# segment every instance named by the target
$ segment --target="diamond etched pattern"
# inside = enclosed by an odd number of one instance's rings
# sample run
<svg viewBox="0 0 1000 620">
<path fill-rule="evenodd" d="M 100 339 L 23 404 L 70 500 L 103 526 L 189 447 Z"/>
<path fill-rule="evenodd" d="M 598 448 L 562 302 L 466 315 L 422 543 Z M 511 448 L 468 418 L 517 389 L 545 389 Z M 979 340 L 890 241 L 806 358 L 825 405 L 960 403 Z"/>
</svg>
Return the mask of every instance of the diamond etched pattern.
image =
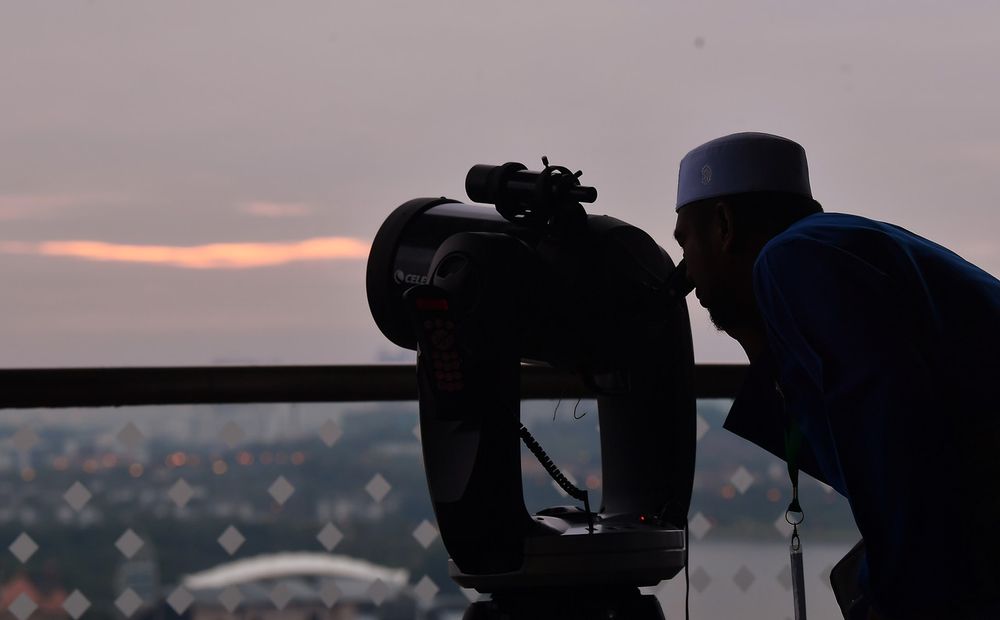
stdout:
<svg viewBox="0 0 1000 620">
<path fill-rule="evenodd" d="M 831 578 L 831 574 L 834 567 L 833 565 L 830 565 L 825 568 L 821 574 L 821 580 L 831 591 L 833 588 Z"/>
<path fill-rule="evenodd" d="M 134 590 L 128 588 L 121 593 L 115 601 L 116 606 L 126 617 L 130 617 L 142 606 L 143 602 L 141 598 Z"/>
<path fill-rule="evenodd" d="M 413 536 L 422 547 L 426 549 L 435 541 L 438 536 L 439 532 L 428 520 L 424 520 L 413 532 Z"/>
<path fill-rule="evenodd" d="M 376 579 L 368 589 L 367 594 L 376 606 L 381 606 L 388 596 L 389 594 L 389 587 L 380 579 Z"/>
<path fill-rule="evenodd" d="M 755 577 L 751 571 L 745 566 L 741 566 L 741 568 L 734 574 L 733 579 L 734 583 L 739 587 L 741 591 L 746 592 L 755 581 Z"/>
<path fill-rule="evenodd" d="M 38 550 L 38 546 L 30 536 L 22 532 L 9 547 L 12 554 L 22 563 L 27 562 L 34 553 Z"/>
<path fill-rule="evenodd" d="M 552 486 L 561 497 L 568 497 L 567 492 L 557 483 L 554 480 L 550 482 Z M 577 481 L 573 475 L 568 471 L 563 470 L 563 473 L 565 477 L 572 485 L 577 486 Z"/>
<path fill-rule="evenodd" d="M 182 477 L 169 489 L 168 496 L 175 504 L 179 508 L 184 508 L 193 496 L 193 489 Z"/>
<path fill-rule="evenodd" d="M 132 529 L 127 529 L 116 541 L 115 545 L 118 549 L 126 558 L 130 559 L 141 549 L 144 544 L 142 540 Z"/>
<path fill-rule="evenodd" d="M 231 585 L 227 587 L 219 594 L 218 599 L 225 609 L 231 613 L 242 603 L 243 599 L 242 591 L 235 585 Z"/>
<path fill-rule="evenodd" d="M 288 587 L 283 583 L 279 583 L 269 594 L 269 598 L 278 610 L 283 610 L 290 601 L 292 597 L 292 593 Z"/>
<path fill-rule="evenodd" d="M 697 540 L 701 540 L 708 532 L 712 527 L 711 523 L 701 512 L 697 512 L 694 517 L 690 519 L 688 527 L 689 531 Z"/>
<path fill-rule="evenodd" d="M 82 616 L 91 605 L 90 601 L 78 590 L 74 590 L 64 601 L 62 606 L 65 611 L 75 620 Z"/>
<path fill-rule="evenodd" d="M 130 422 L 117 434 L 117 440 L 127 448 L 134 450 L 145 440 L 144 436 L 135 425 L 134 423 Z"/>
<path fill-rule="evenodd" d="M 784 537 L 790 537 L 793 530 L 792 526 L 786 519 L 786 513 L 783 511 L 775 520 L 773 524 L 776 530 Z"/>
<path fill-rule="evenodd" d="M 414 593 L 417 598 L 423 605 L 428 606 L 432 603 L 434 598 L 439 591 L 439 587 L 429 577 L 425 575 L 414 588 Z"/>
<path fill-rule="evenodd" d="M 16 450 L 20 452 L 27 452 L 39 442 L 39 438 L 37 434 L 31 427 L 26 426 L 21 428 L 11 437 L 11 441 Z"/>
<path fill-rule="evenodd" d="M 37 604 L 26 593 L 22 593 L 15 599 L 13 603 L 9 605 L 8 610 L 19 620 L 26 620 L 37 608 Z"/>
<path fill-rule="evenodd" d="M 294 486 L 290 484 L 284 476 L 279 476 L 272 484 L 267 491 L 271 496 L 279 505 L 283 505 L 288 500 L 295 490 Z"/>
<path fill-rule="evenodd" d="M 744 466 L 740 466 L 730 478 L 730 482 L 742 496 L 754 482 L 755 478 Z"/>
<path fill-rule="evenodd" d="M 710 426 L 702 416 L 698 415 L 696 417 L 696 440 L 700 441 L 706 433 L 710 430 Z"/>
<path fill-rule="evenodd" d="M 784 590 L 790 591 L 792 587 L 792 579 L 791 570 L 789 566 L 785 565 L 781 571 L 776 577 L 777 582 L 781 585 Z"/>
<path fill-rule="evenodd" d="M 175 589 L 166 599 L 166 601 L 175 612 L 179 615 L 183 614 L 194 601 L 194 597 L 187 589 L 182 586 Z"/>
<path fill-rule="evenodd" d="M 343 534 L 336 526 L 329 522 L 328 522 L 318 534 L 317 539 L 328 552 L 333 550 L 343 538 Z"/>
<path fill-rule="evenodd" d="M 385 478 L 380 474 L 376 474 L 365 487 L 366 492 L 377 502 L 380 503 L 389 492 L 391 490 L 391 486 Z"/>
<path fill-rule="evenodd" d="M 228 421 L 221 430 L 218 437 L 231 448 L 233 448 L 245 437 L 245 433 L 243 429 L 233 421 Z"/>
<path fill-rule="evenodd" d="M 711 582 L 711 578 L 704 568 L 700 566 L 690 573 L 690 585 L 699 593 L 701 593 L 705 591 Z"/>
<path fill-rule="evenodd" d="M 234 526 L 230 525 L 218 539 L 218 543 L 226 550 L 229 555 L 233 555 L 243 544 L 246 541 L 244 537 Z"/>
<path fill-rule="evenodd" d="M 65 492 L 63 496 L 65 500 L 70 506 L 74 510 L 78 512 L 83 509 L 92 497 L 91 492 L 81 483 L 77 481 Z"/>
<path fill-rule="evenodd" d="M 319 434 L 321 439 L 326 446 L 331 447 L 342 437 L 343 432 L 337 423 L 332 420 L 327 420 L 320 429 Z"/>
<path fill-rule="evenodd" d="M 339 599 L 341 595 L 340 591 L 332 580 L 327 580 L 320 589 L 320 596 L 322 601 L 328 608 L 334 606 Z"/>
</svg>

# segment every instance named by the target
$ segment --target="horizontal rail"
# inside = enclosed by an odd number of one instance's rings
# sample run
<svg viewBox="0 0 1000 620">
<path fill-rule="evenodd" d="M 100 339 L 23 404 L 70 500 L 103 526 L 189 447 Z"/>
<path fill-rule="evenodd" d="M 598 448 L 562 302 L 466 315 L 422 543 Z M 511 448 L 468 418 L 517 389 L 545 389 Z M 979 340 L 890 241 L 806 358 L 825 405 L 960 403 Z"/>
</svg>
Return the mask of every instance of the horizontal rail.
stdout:
<svg viewBox="0 0 1000 620">
<path fill-rule="evenodd" d="M 43 369 L 0 369 L 0 409 L 91 407 L 186 404 L 400 401 L 417 400 L 415 365 L 338 365 L 334 366 L 241 366 Z M 521 399 L 585 398 L 593 395 L 575 375 L 543 366 L 522 367 Z M 697 365 L 694 377 L 696 395 L 700 398 L 735 398 L 746 370 L 746 365 Z"/>
</svg>

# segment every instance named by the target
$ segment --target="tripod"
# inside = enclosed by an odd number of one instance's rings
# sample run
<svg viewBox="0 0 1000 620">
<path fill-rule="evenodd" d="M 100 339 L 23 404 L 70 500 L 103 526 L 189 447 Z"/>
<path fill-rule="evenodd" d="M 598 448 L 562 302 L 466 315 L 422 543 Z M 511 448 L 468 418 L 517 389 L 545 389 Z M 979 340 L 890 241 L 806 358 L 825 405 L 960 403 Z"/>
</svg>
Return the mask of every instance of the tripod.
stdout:
<svg viewBox="0 0 1000 620">
<path fill-rule="evenodd" d="M 472 603 L 463 616 L 463 620 L 554 620 L 558 619 L 595 620 L 628 619 L 633 620 L 665 620 L 658 600 L 652 595 L 642 595 L 637 588 L 620 587 L 616 588 L 595 588 L 570 588 L 516 591 L 494 594 L 491 600 Z"/>
</svg>

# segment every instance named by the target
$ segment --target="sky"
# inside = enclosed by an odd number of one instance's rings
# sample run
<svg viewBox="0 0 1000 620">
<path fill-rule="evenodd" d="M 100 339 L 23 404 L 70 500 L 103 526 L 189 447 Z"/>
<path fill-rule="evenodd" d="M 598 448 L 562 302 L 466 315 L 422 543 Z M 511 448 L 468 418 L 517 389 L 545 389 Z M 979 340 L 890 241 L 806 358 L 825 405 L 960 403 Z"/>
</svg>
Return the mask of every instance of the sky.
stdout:
<svg viewBox="0 0 1000 620">
<path fill-rule="evenodd" d="M 992 2 L 895 1 L 621 2 L 296 0 L 282 3 L 253 0 L 65 0 L 0 3 L 0 326 L 0 367 L 195 365 L 223 363 L 340 364 L 413 359 L 380 334 L 367 307 L 364 278 L 369 244 L 386 215 L 409 198 L 442 195 L 464 200 L 464 174 L 473 164 L 519 161 L 537 169 L 541 156 L 579 170 L 600 195 L 588 212 L 615 216 L 645 230 L 676 259 L 681 253 L 672 238 L 677 166 L 688 149 L 735 131 L 762 131 L 794 138 L 807 150 L 814 195 L 828 211 L 853 213 L 893 222 L 951 248 L 994 275 L 1000 274 L 1000 120 L 1000 6 Z M 689 299 L 697 362 L 745 362 L 739 346 L 712 328 L 703 309 Z"/>
</svg>

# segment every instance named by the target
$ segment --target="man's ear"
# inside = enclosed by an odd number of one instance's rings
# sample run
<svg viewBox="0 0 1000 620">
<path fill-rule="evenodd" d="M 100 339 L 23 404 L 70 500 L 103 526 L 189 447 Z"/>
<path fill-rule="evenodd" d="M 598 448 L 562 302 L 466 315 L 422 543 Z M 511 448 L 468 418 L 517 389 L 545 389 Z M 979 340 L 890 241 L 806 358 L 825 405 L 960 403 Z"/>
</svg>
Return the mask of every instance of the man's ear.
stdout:
<svg viewBox="0 0 1000 620">
<path fill-rule="evenodd" d="M 723 201 L 718 201 L 715 206 L 716 214 L 716 223 L 718 236 L 722 250 L 727 253 L 731 252 L 735 249 L 734 244 L 734 231 L 733 226 L 734 222 L 732 206 Z"/>
</svg>

